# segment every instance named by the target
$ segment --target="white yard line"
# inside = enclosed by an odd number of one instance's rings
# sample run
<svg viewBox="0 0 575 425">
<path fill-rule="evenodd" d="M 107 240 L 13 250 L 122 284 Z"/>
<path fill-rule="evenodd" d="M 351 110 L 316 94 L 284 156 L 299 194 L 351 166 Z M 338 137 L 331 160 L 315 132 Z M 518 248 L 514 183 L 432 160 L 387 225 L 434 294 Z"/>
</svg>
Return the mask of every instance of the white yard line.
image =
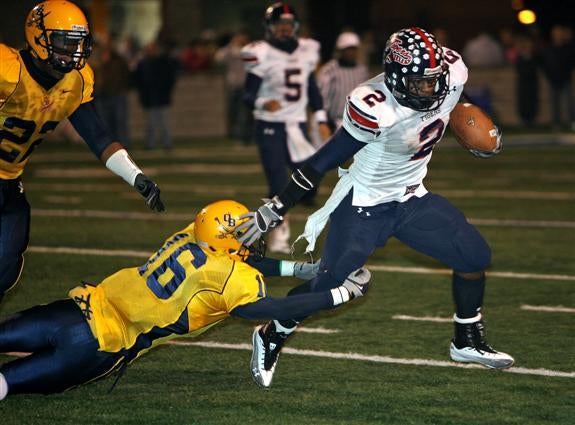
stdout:
<svg viewBox="0 0 575 425">
<path fill-rule="evenodd" d="M 497 277 L 521 279 L 533 279 L 550 280 L 571 281 L 575 281 L 575 275 L 524 273 L 520 273 L 504 271 L 499 272 L 495 271 L 490 271 L 486 273 L 488 276 Z M 439 269 L 418 267 L 389 266 L 383 265 L 368 264 L 367 267 L 372 271 L 380 271 L 406 273 L 425 274 L 444 274 L 448 275 L 452 274 L 452 270 L 448 269 Z"/>
<path fill-rule="evenodd" d="M 470 369 L 484 369 L 482 366 L 473 364 L 465 364 L 446 361 L 442 361 L 425 359 L 409 359 L 375 355 L 366 355 L 358 353 L 351 353 L 333 352 L 318 350 L 307 350 L 286 347 L 282 349 L 282 353 L 310 357 L 326 358 L 381 363 L 406 365 L 417 366 L 450 367 Z M 177 341 L 170 341 L 169 344 L 179 346 L 193 346 L 206 348 L 210 348 L 234 350 L 244 350 L 251 351 L 252 347 L 250 344 L 230 344 L 206 341 L 190 342 L 181 340 Z M 517 367 L 503 370 L 503 372 L 529 375 L 553 377 L 575 378 L 575 372 L 567 372 L 544 369 L 533 369 Z"/>
<path fill-rule="evenodd" d="M 552 312 L 571 313 L 575 313 L 575 308 L 570 308 L 562 306 L 541 306 L 525 305 L 521 305 L 520 309 L 524 310 L 533 311 Z"/>
<path fill-rule="evenodd" d="M 101 256 L 119 256 L 139 258 L 147 258 L 153 253 L 148 251 L 128 250 L 94 249 L 70 247 L 59 247 L 31 246 L 26 250 L 30 252 L 54 254 L 71 254 Z M 549 280 L 570 281 L 575 281 L 575 275 L 542 274 L 532 273 L 518 273 L 506 271 L 498 272 L 493 271 L 486 273 L 490 276 L 520 279 Z M 424 274 L 450 274 L 453 272 L 448 269 L 437 269 L 417 267 L 391 266 L 387 265 L 368 264 L 367 267 L 372 271 Z"/>
<path fill-rule="evenodd" d="M 341 332 L 339 329 L 332 329 L 321 327 L 310 327 L 300 326 L 296 328 L 296 331 L 302 333 L 323 334 L 333 334 Z"/>
<path fill-rule="evenodd" d="M 437 192 L 451 198 L 471 198 L 545 200 L 575 200 L 575 192 L 551 192 L 529 191 L 510 191 L 456 190 L 444 189 Z M 204 194 L 256 194 L 261 195 L 267 193 L 267 188 L 263 185 L 197 185 L 170 183 L 164 183 L 161 188 L 167 192 L 174 192 Z M 130 190 L 125 184 L 109 184 L 109 185 L 86 183 L 38 183 L 32 182 L 24 185 L 28 190 L 51 191 L 80 192 L 99 192 L 126 191 Z M 330 194 L 334 187 L 327 185 L 321 185 L 319 192 L 323 194 Z"/>
<path fill-rule="evenodd" d="M 32 209 L 32 215 L 42 217 L 77 217 L 100 218 L 117 219 L 173 221 L 190 220 L 194 217 L 196 211 L 190 211 L 190 213 L 167 213 L 159 214 L 152 212 L 135 212 L 103 210 L 63 209 L 38 209 Z M 475 225 L 481 226 L 500 227 L 523 227 L 546 228 L 564 228 L 568 229 L 575 228 L 575 222 L 571 221 L 526 220 L 502 219 L 487 219 L 469 218 L 468 221 Z M 297 221 L 307 220 L 309 214 L 295 213 L 291 213 L 290 218 Z"/>
<path fill-rule="evenodd" d="M 393 315 L 392 318 L 396 320 L 413 321 L 433 322 L 440 323 L 453 323 L 453 318 L 451 317 L 446 318 L 442 317 L 438 317 L 424 316 L 420 317 L 405 315 Z"/>
</svg>

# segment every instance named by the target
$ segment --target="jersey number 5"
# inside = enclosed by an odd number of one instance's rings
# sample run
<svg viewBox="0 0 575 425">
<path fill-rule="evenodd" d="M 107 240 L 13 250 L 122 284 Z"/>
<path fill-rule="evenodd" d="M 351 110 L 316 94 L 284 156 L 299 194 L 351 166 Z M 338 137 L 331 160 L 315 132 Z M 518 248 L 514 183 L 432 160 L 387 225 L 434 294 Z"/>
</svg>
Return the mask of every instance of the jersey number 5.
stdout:
<svg viewBox="0 0 575 425">
<path fill-rule="evenodd" d="M 299 100 L 301 96 L 301 83 L 298 81 L 294 81 L 294 76 L 299 76 L 302 70 L 298 68 L 294 68 L 290 69 L 285 69 L 285 85 L 288 89 L 284 96 L 285 100 L 289 101 L 294 102 Z"/>
</svg>

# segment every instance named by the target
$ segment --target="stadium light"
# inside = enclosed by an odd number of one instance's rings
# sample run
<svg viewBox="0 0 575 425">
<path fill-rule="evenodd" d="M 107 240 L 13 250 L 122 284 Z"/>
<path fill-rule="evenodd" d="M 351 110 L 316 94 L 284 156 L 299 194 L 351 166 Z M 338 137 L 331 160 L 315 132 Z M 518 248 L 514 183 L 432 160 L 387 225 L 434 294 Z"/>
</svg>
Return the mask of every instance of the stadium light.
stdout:
<svg viewBox="0 0 575 425">
<path fill-rule="evenodd" d="M 532 24 L 536 22 L 536 15 L 534 11 L 528 9 L 524 9 L 524 10 L 519 11 L 517 15 L 517 18 L 521 24 L 528 25 Z"/>
</svg>

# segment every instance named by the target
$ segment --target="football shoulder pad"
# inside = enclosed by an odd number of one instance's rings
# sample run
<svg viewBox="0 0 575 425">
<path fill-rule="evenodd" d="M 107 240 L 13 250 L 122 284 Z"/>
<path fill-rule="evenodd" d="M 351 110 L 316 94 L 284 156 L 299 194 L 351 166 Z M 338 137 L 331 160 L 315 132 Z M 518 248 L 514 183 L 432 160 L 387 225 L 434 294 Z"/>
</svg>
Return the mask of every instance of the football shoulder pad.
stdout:
<svg viewBox="0 0 575 425">
<path fill-rule="evenodd" d="M 449 64 L 450 78 L 450 86 L 463 86 L 467 82 L 468 76 L 468 71 L 467 67 L 463 61 L 461 55 L 455 51 L 451 49 L 443 47 L 443 52 L 444 60 Z"/>
<path fill-rule="evenodd" d="M 83 82 L 82 99 L 81 103 L 85 103 L 93 100 L 94 92 L 94 74 L 93 70 L 89 64 L 87 64 L 78 71 L 82 78 Z"/>
<path fill-rule="evenodd" d="M 11 94 L 15 87 L 14 86 L 18 83 L 20 76 L 20 71 L 21 65 L 18 56 L 18 52 L 14 49 L 4 44 L 0 44 L 0 95 L 2 99 L 4 99 Z"/>
<path fill-rule="evenodd" d="M 241 53 L 241 58 L 244 64 L 245 68 L 248 72 L 253 72 L 265 62 L 265 59 L 270 48 L 269 44 L 262 40 L 250 43 L 242 48 Z"/>
<path fill-rule="evenodd" d="M 344 128 L 357 139 L 366 143 L 376 139 L 384 128 L 389 127 L 395 123 L 398 119 L 393 102 L 390 102 L 389 94 L 384 85 L 377 82 L 374 78 L 354 89 L 347 98 L 343 119 Z"/>
</svg>

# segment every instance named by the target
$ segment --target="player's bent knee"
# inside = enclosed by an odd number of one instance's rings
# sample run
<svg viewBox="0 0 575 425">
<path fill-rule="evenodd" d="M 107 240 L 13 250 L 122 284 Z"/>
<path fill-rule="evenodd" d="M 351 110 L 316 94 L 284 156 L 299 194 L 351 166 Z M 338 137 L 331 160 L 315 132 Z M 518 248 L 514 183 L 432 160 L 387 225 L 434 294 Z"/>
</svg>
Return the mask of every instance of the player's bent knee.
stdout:
<svg viewBox="0 0 575 425">
<path fill-rule="evenodd" d="M 460 254 L 460 262 L 457 266 L 453 267 L 459 274 L 464 273 L 481 273 L 490 266 L 492 257 L 491 249 L 483 237 L 474 228 L 473 231 L 464 235 L 462 235 L 456 240 L 458 250 Z"/>
</svg>

